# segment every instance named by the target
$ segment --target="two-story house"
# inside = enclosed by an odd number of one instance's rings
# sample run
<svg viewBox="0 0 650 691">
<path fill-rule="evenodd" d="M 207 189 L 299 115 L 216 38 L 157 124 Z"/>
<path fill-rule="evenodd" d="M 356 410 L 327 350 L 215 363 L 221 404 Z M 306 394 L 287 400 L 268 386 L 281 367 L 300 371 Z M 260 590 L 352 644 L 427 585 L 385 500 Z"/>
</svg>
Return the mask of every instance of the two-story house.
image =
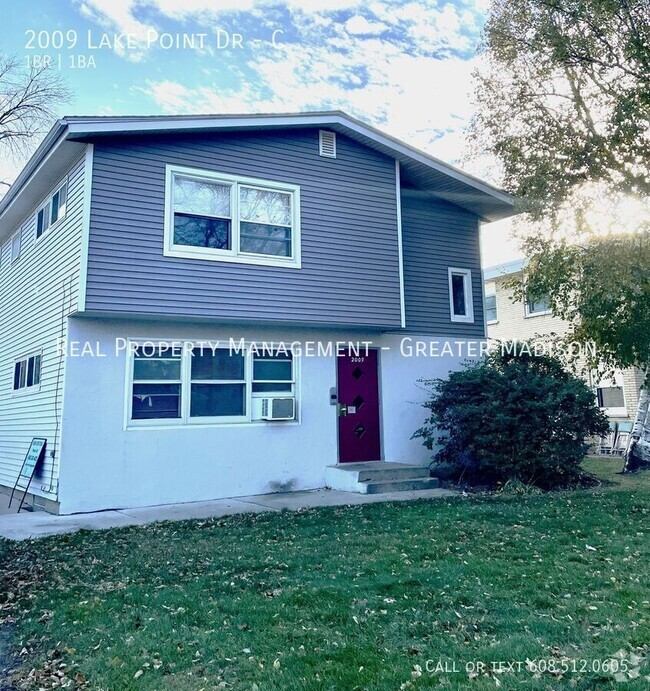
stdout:
<svg viewBox="0 0 650 691">
<path fill-rule="evenodd" d="M 327 470 L 351 462 L 383 460 L 426 466 L 430 455 L 411 435 L 423 421 L 421 377 L 446 376 L 467 354 L 416 355 L 416 342 L 480 340 L 485 334 L 478 224 L 513 214 L 513 199 L 505 193 L 338 111 L 291 115 L 147 117 L 70 117 L 58 121 L 0 203 L 0 485 L 12 487 L 32 437 L 47 438 L 47 450 L 30 489 L 39 504 L 62 513 L 202 500 L 335 485 Z"/>
<path fill-rule="evenodd" d="M 525 281 L 525 260 L 518 260 L 487 268 L 484 272 L 487 332 L 490 338 L 499 341 L 525 341 L 554 334 L 559 337 L 564 337 L 570 332 L 570 324 L 551 313 L 547 299 L 523 301 L 515 297 L 512 285 L 512 280 Z M 598 405 L 613 423 L 625 423 L 629 430 L 635 418 L 644 376 L 642 372 L 634 367 L 601 376 L 594 372 L 586 373 L 585 378 L 594 391 Z M 584 366 L 584 360 L 578 362 Z"/>
</svg>

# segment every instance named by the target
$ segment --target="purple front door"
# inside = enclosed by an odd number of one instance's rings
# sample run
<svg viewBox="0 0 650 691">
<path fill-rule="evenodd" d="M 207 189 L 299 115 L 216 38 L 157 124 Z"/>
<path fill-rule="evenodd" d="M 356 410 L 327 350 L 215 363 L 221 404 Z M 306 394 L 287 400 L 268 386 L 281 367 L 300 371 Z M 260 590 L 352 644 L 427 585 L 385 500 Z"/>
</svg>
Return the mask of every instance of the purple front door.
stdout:
<svg viewBox="0 0 650 691">
<path fill-rule="evenodd" d="M 356 356 L 347 355 L 338 357 L 339 442 L 339 462 L 356 462 L 380 460 L 379 392 L 378 379 L 378 354 L 376 350 L 368 350 L 367 354 Z"/>
</svg>

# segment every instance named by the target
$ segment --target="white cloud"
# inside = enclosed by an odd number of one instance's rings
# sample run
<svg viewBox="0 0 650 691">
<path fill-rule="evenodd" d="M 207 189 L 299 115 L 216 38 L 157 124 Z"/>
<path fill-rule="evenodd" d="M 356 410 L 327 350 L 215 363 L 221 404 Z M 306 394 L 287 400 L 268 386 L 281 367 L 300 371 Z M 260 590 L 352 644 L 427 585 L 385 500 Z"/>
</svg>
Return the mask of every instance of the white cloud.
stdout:
<svg viewBox="0 0 650 691">
<path fill-rule="evenodd" d="M 379 2 L 371 5 L 371 9 L 378 18 L 386 22 L 393 22 L 397 20 L 420 51 L 427 52 L 440 51 L 444 48 L 448 51 L 465 51 L 472 48 L 472 34 L 477 31 L 476 10 L 465 9 L 460 13 L 452 3 L 446 3 L 440 8 L 437 3 L 431 3 L 426 0 L 414 0 L 400 7 L 397 13 L 389 3 Z"/>
<path fill-rule="evenodd" d="M 15 179 L 21 169 L 26 164 L 27 156 L 24 161 L 15 160 L 11 160 L 8 156 L 0 157 L 0 200 L 4 196 L 9 189 L 7 183 L 11 184 Z"/>
<path fill-rule="evenodd" d="M 150 82 L 145 90 L 156 102 L 165 113 L 180 113 L 187 111 L 188 100 L 190 96 L 188 89 L 183 85 L 170 81 L 165 80 L 160 82 Z"/>
<path fill-rule="evenodd" d="M 79 0 L 79 7 L 82 15 L 106 29 L 113 30 L 119 33 L 134 35 L 140 43 L 144 43 L 148 31 L 154 28 L 151 24 L 146 24 L 137 20 L 133 13 L 137 0 L 111 0 L 107 2 L 103 0 Z M 134 61 L 140 61 L 144 55 L 143 49 L 126 51 L 122 48 L 121 44 L 117 44 L 114 51 L 122 57 Z"/>
<path fill-rule="evenodd" d="M 143 89 L 164 112 L 289 112 L 330 108 L 339 108 L 378 126 L 443 159 L 456 161 L 461 157 L 463 144 L 462 130 L 472 113 L 468 94 L 471 72 L 476 62 L 457 58 L 439 59 L 429 56 L 416 56 L 403 53 L 400 48 L 380 39 L 362 40 L 350 40 L 346 53 L 333 51 L 327 46 L 284 44 L 271 53 L 261 55 L 248 66 L 255 74 L 254 79 L 242 80 L 238 88 L 227 90 L 215 83 L 193 88 L 167 80 L 148 83 Z"/>
<path fill-rule="evenodd" d="M 463 153 L 463 129 L 471 116 L 471 71 L 479 58 L 469 60 L 453 55 L 456 50 L 466 51 L 476 30 L 477 5 L 484 0 L 466 0 L 458 11 L 452 3 L 441 4 L 435 0 L 409 0 L 400 6 L 393 0 L 377 0 L 371 3 L 359 0 L 224 0 L 144 0 L 79 0 L 84 11 L 105 25 L 114 25 L 117 30 L 146 30 L 145 17 L 157 17 L 156 12 L 178 22 L 241 9 L 262 22 L 267 9 L 282 7 L 290 9 L 293 33 L 299 37 L 297 42 L 281 41 L 275 49 L 269 43 L 254 48 L 245 65 L 234 61 L 226 67 L 221 59 L 204 62 L 187 83 L 156 77 L 135 90 L 148 94 L 159 109 L 166 113 L 227 112 L 278 112 L 340 108 L 385 129 L 445 160 L 458 161 Z M 356 12 L 341 24 L 332 11 L 351 8 Z M 224 88 L 222 76 L 226 68 L 230 77 L 238 80 L 234 87 Z"/>
<path fill-rule="evenodd" d="M 337 11 L 354 8 L 362 5 L 365 0 L 269 0 L 268 4 L 285 5 L 292 9 L 298 9 L 305 12 L 318 12 Z"/>
<path fill-rule="evenodd" d="M 266 9 L 276 7 L 285 7 L 292 11 L 299 11 L 308 14 L 338 11 L 355 8 L 361 5 L 364 0 L 76 0 L 83 14 L 105 25 L 109 25 L 121 32 L 140 34 L 148 27 L 135 18 L 137 14 L 155 11 L 168 18 L 184 21 L 193 17 L 217 16 L 233 12 L 243 12 L 256 10 L 260 16 Z"/>
<path fill-rule="evenodd" d="M 519 259 L 524 257 L 515 233 L 515 224 L 513 218 L 503 219 L 503 220 L 483 225 L 480 232 L 481 252 L 481 262 L 483 267 L 491 267 Z"/>
<path fill-rule="evenodd" d="M 372 22 L 360 15 L 355 15 L 345 22 L 345 28 L 348 33 L 354 35 L 378 35 L 386 31 L 389 27 L 382 22 Z"/>
<path fill-rule="evenodd" d="M 184 19 L 191 16 L 224 13 L 235 11 L 247 11 L 253 9 L 257 0 L 149 0 L 148 6 L 155 8 L 164 15 L 171 18 Z"/>
</svg>

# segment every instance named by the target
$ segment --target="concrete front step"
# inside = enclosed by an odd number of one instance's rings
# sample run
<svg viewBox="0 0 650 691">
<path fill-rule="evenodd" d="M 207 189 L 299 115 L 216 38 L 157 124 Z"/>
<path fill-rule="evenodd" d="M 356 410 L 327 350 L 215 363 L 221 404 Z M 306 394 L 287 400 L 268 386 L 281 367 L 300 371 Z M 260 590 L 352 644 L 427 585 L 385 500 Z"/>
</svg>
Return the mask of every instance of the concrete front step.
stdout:
<svg viewBox="0 0 650 691">
<path fill-rule="evenodd" d="M 423 466 L 397 463 L 393 462 L 379 461 L 375 462 L 351 463 L 339 464 L 326 468 L 326 481 L 328 487 L 338 490 L 372 494 L 399 491 L 410 491 L 436 488 L 440 485 L 437 479 L 429 477 L 429 467 Z"/>
<path fill-rule="evenodd" d="M 401 480 L 423 478 L 429 478 L 429 467 L 397 464 L 390 464 L 395 467 L 388 468 L 382 467 L 358 470 L 358 482 L 393 480 Z"/>
<path fill-rule="evenodd" d="M 361 492 L 368 494 L 380 494 L 399 491 L 426 490 L 438 488 L 440 484 L 438 478 L 429 477 L 420 478 L 416 478 L 397 480 L 363 482 L 360 484 L 365 485 L 365 492 Z"/>
</svg>

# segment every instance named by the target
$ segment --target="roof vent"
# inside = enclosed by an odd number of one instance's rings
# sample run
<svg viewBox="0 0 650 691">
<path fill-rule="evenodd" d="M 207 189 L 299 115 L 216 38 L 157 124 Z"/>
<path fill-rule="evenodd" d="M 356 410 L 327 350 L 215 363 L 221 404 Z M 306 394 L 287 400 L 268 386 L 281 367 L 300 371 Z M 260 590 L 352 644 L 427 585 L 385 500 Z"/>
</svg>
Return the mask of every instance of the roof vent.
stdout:
<svg viewBox="0 0 650 691">
<path fill-rule="evenodd" d="M 331 131 L 321 130 L 319 132 L 319 152 L 320 156 L 335 158 L 337 157 L 336 148 L 336 133 Z"/>
</svg>

